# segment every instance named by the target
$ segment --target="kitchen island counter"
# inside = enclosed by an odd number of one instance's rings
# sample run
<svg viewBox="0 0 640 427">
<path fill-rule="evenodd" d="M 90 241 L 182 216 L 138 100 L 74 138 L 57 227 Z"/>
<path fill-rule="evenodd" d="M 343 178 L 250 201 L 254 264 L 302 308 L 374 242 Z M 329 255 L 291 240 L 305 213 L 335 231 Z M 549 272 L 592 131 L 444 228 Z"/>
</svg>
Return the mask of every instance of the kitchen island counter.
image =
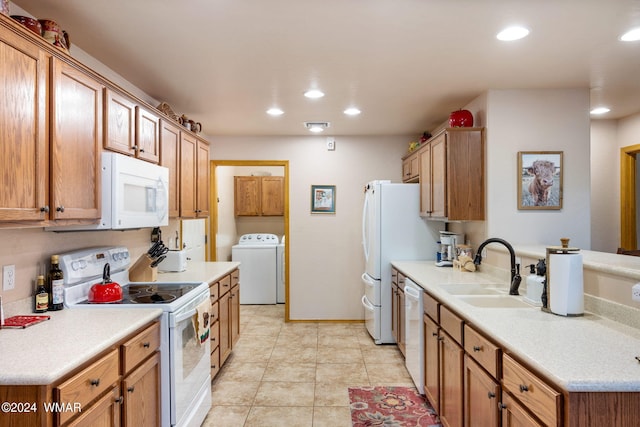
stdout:
<svg viewBox="0 0 640 427">
<path fill-rule="evenodd" d="M 188 261 L 186 270 L 182 272 L 158 272 L 158 281 L 169 282 L 192 282 L 194 281 L 211 283 L 217 281 L 240 266 L 240 262 L 198 262 Z"/>
<path fill-rule="evenodd" d="M 153 308 L 84 310 L 80 309 L 67 308 L 63 310 L 44 313 L 51 316 L 50 319 L 23 329 L 0 329 L 0 385 L 44 385 L 54 383 L 84 363 L 103 352 L 139 329 L 158 318 L 162 314 L 162 310 Z M 7 304 L 5 317 L 16 315 L 31 314 L 31 297 L 11 304 Z"/>
<path fill-rule="evenodd" d="M 560 387 L 569 392 L 640 392 L 640 364 L 637 359 L 640 355 L 640 330 L 588 312 L 582 317 L 565 317 L 543 312 L 539 307 L 507 308 L 482 308 L 469 304 L 446 290 L 451 284 L 496 284 L 507 290 L 507 282 L 489 274 L 480 272 L 463 272 L 448 268 L 436 267 L 432 261 L 399 261 L 391 263 L 395 268 L 414 281 L 430 294 L 462 317 L 472 325 L 505 349 L 539 371 Z"/>
</svg>

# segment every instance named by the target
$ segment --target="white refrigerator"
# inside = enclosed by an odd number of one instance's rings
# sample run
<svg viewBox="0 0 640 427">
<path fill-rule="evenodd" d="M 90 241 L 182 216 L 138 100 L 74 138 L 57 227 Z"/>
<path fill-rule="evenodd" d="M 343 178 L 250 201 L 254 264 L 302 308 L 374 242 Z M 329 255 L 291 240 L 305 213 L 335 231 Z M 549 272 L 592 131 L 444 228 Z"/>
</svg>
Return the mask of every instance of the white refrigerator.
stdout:
<svg viewBox="0 0 640 427">
<path fill-rule="evenodd" d="M 379 180 L 370 182 L 365 187 L 365 196 L 362 223 L 362 239 L 365 261 L 365 270 L 362 276 L 364 293 L 361 299 L 365 312 L 365 325 L 376 344 L 395 343 L 391 330 L 391 261 L 408 260 L 432 260 L 436 257 L 438 233 L 443 223 L 424 220 L 419 215 L 419 184 L 402 184 Z"/>
</svg>

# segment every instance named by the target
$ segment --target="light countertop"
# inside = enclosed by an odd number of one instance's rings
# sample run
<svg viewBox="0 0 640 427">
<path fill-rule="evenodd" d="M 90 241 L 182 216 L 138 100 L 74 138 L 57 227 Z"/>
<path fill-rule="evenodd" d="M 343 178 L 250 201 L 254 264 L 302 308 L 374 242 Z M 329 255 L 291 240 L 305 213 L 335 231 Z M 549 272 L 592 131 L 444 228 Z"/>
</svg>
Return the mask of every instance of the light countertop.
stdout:
<svg viewBox="0 0 640 427">
<path fill-rule="evenodd" d="M 162 310 L 154 308 L 145 309 L 112 309 L 88 310 L 66 308 L 60 311 L 47 312 L 51 319 L 23 329 L 0 329 L 0 385 L 45 385 L 55 382 L 76 368 L 157 318 L 161 315 Z M 32 314 L 29 300 L 13 313 L 8 314 Z"/>
<path fill-rule="evenodd" d="M 436 267 L 432 261 L 398 261 L 391 264 L 465 319 L 492 340 L 541 372 L 563 389 L 572 392 L 604 391 L 619 392 L 640 392 L 640 364 L 636 357 L 640 357 L 640 330 L 586 312 L 582 317 L 565 317 L 543 312 L 539 307 L 515 308 L 481 308 L 466 303 L 446 291 L 447 286 L 453 284 L 500 284 L 507 290 L 508 284 L 486 273 L 478 272 L 462 272 L 449 268 Z"/>
<path fill-rule="evenodd" d="M 200 262 L 188 261 L 186 270 L 182 272 L 158 272 L 157 279 L 158 281 L 169 282 L 178 282 L 203 281 L 209 283 L 215 282 L 231 272 L 239 266 L 240 262 Z"/>
</svg>

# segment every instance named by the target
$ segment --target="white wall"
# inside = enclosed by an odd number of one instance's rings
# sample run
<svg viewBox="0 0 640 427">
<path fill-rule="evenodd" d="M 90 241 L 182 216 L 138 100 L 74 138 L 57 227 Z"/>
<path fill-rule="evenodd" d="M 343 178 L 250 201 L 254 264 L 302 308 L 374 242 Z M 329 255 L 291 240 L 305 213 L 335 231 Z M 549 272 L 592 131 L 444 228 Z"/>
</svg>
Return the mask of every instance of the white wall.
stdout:
<svg viewBox="0 0 640 427">
<path fill-rule="evenodd" d="M 228 137 L 220 136 L 213 139 L 212 158 L 218 160 L 289 160 L 290 229 L 287 242 L 290 252 L 290 318 L 295 319 L 362 319 L 363 311 L 360 302 L 362 290 L 360 279 L 364 264 L 361 247 L 361 216 L 364 184 L 372 179 L 388 179 L 400 183 L 402 173 L 400 159 L 406 152 L 412 136 L 382 137 L 346 137 L 336 136 L 336 151 L 326 151 L 325 136 L 293 137 Z M 336 214 L 310 214 L 311 185 L 336 185 Z"/>
<path fill-rule="evenodd" d="M 590 179 L 590 138 L 589 93 L 588 89 L 567 89 L 563 90 L 490 90 L 487 95 L 486 124 L 487 128 L 486 157 L 486 180 L 487 196 L 486 227 L 487 237 L 501 237 L 515 244 L 534 244 L 557 245 L 560 237 L 569 237 L 573 246 L 585 249 L 591 248 Z M 563 151 L 563 205 L 561 210 L 517 210 L 517 155 L 518 151 Z"/>
</svg>

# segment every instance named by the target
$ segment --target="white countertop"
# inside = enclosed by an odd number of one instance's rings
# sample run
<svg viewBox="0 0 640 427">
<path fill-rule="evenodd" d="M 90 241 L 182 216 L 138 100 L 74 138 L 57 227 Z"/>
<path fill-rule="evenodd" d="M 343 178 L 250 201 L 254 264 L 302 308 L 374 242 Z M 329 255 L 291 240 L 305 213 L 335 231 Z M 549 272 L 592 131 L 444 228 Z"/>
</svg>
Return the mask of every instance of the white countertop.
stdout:
<svg viewBox="0 0 640 427">
<path fill-rule="evenodd" d="M 545 375 L 563 389 L 572 392 L 598 391 L 640 392 L 640 363 L 634 358 L 640 355 L 640 330 L 588 313 L 580 317 L 563 317 L 541 311 L 539 307 L 523 308 L 481 308 L 467 304 L 445 290 L 447 285 L 460 283 L 481 284 L 501 283 L 494 276 L 479 272 L 462 272 L 449 268 L 436 267 L 432 261 L 398 261 L 391 264 L 453 310 L 457 312 L 488 337 Z M 502 286 L 508 289 L 508 284 L 502 281 Z"/>
<path fill-rule="evenodd" d="M 66 308 L 60 311 L 47 312 L 51 319 L 23 329 L 0 329 L 0 385 L 44 385 L 53 383 L 73 370 L 118 342 L 161 315 L 162 310 L 154 308 L 118 309 L 103 308 L 98 310 L 70 309 Z M 9 315 L 20 314 L 31 315 L 30 304 L 28 300 L 23 308 Z"/>
<path fill-rule="evenodd" d="M 158 272 L 157 280 L 166 282 L 197 281 L 203 281 L 209 283 L 215 282 L 235 269 L 241 264 L 238 262 L 200 262 L 188 261 L 186 270 L 182 272 Z"/>
</svg>

